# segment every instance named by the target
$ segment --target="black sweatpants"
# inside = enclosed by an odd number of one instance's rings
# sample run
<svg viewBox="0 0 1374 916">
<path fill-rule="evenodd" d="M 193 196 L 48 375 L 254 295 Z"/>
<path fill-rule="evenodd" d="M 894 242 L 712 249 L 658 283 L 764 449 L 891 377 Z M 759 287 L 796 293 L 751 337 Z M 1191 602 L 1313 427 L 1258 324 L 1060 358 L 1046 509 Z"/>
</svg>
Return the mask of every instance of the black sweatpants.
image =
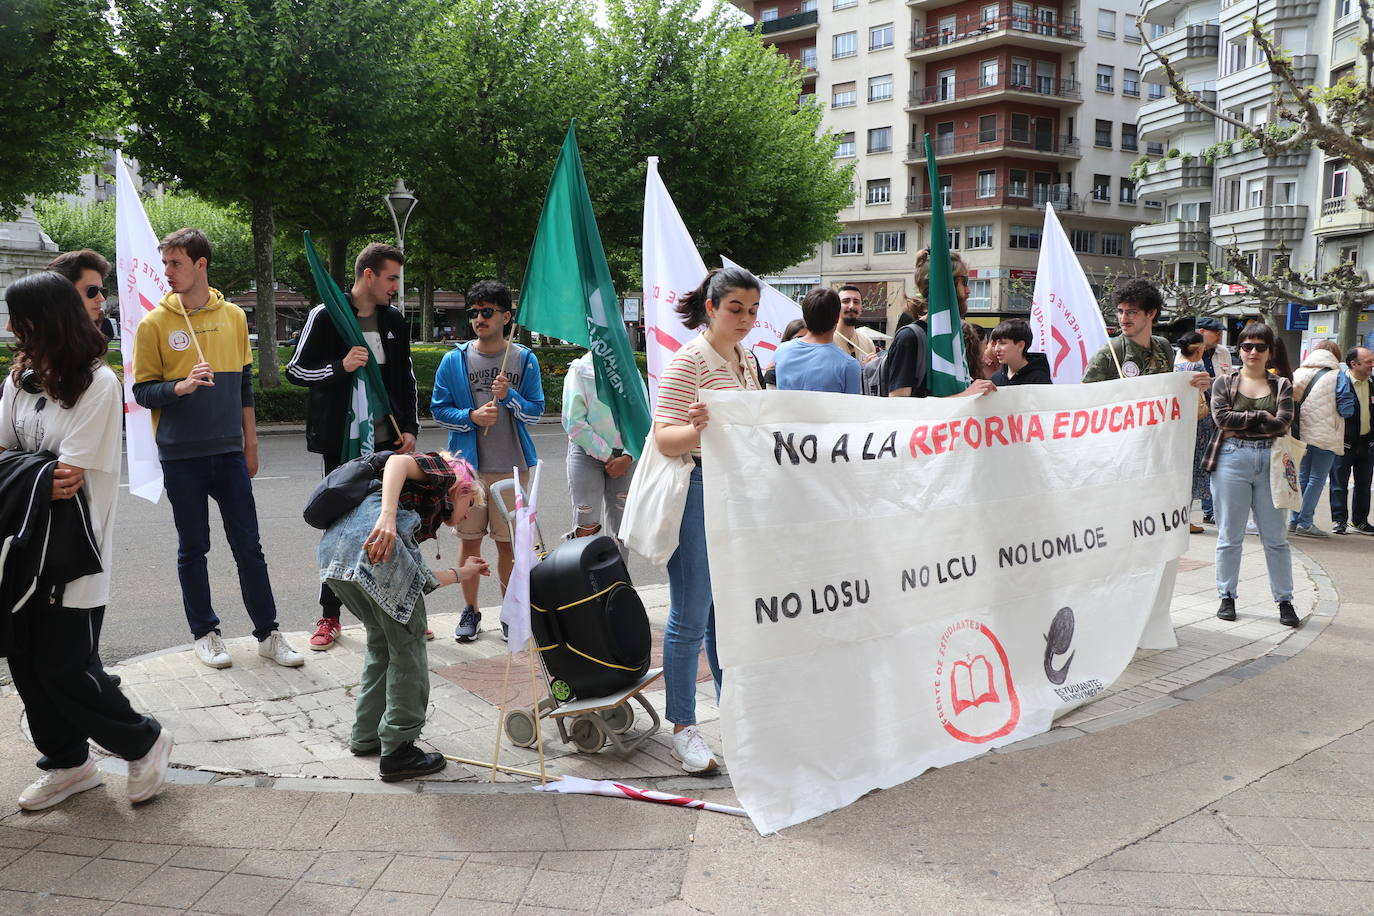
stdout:
<svg viewBox="0 0 1374 916">
<path fill-rule="evenodd" d="M 126 761 L 145 757 L 162 730 L 156 719 L 136 713 L 120 689 L 110 682 L 99 659 L 97 642 L 105 606 L 90 609 L 68 608 L 36 595 L 14 616 L 15 647 L 8 660 L 13 681 L 23 701 L 34 744 L 42 755 L 37 765 L 44 770 L 80 767 L 88 758 L 88 738 Z"/>
</svg>

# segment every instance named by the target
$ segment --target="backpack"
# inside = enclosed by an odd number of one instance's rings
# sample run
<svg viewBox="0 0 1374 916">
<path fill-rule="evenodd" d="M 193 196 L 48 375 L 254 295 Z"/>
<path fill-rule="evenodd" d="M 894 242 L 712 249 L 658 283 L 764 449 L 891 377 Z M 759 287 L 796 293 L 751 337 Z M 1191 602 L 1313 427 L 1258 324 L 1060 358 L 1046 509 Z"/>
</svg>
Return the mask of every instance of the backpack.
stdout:
<svg viewBox="0 0 1374 916">
<path fill-rule="evenodd" d="M 318 530 L 325 530 L 364 501 L 369 494 L 381 491 L 380 474 L 386 462 L 394 452 L 382 451 L 358 457 L 342 464 L 327 474 L 317 486 L 308 499 L 303 512 L 305 522 Z"/>
<path fill-rule="evenodd" d="M 884 349 L 861 368 L 861 385 L 864 395 L 882 397 L 887 397 L 887 390 L 884 380 L 884 374 L 883 370 L 888 351 Z"/>
</svg>

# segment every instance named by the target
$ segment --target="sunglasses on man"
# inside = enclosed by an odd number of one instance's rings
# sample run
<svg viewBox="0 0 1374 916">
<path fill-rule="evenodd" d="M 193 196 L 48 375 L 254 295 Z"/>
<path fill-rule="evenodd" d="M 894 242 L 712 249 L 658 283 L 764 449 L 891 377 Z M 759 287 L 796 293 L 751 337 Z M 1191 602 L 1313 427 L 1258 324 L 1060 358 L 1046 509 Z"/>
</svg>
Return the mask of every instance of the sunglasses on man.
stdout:
<svg viewBox="0 0 1374 916">
<path fill-rule="evenodd" d="M 480 308 L 468 309 L 467 314 L 470 320 L 475 320 L 479 318 L 486 319 L 490 319 L 495 315 L 499 313 L 503 313 L 508 310 L 488 307 Z"/>
<path fill-rule="evenodd" d="M 109 294 L 107 289 L 103 287 L 95 285 L 90 285 L 85 288 L 84 293 L 85 298 L 89 300 L 94 300 L 98 296 L 108 298 Z"/>
</svg>

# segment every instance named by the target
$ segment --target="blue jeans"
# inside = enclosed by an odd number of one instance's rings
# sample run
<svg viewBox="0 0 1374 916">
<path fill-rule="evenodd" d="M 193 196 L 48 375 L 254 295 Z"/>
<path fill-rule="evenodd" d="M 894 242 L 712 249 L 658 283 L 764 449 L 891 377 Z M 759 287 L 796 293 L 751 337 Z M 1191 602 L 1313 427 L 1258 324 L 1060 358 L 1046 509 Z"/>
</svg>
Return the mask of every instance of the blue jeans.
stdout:
<svg viewBox="0 0 1374 916">
<path fill-rule="evenodd" d="M 704 639 L 708 664 L 719 696 L 722 679 L 717 653 L 713 603 L 705 532 L 701 468 L 697 467 L 692 472 L 680 530 L 680 543 L 668 564 L 670 607 L 663 643 L 663 657 L 666 699 L 666 719 L 677 725 L 696 724 L 695 702 L 699 656 Z"/>
<path fill-rule="evenodd" d="M 184 609 L 193 637 L 197 639 L 220 628 L 220 621 L 212 607 L 206 557 L 210 549 L 208 499 L 213 498 L 219 507 L 225 533 L 236 563 L 242 599 L 254 626 L 253 634 L 261 641 L 277 628 L 277 613 L 260 541 L 254 497 L 243 452 L 233 452 L 197 458 L 161 461 L 165 488 L 171 505 L 179 542 L 177 560 Z"/>
<path fill-rule="evenodd" d="M 1211 476 L 1212 497 L 1217 519 L 1216 576 L 1219 598 L 1236 598 L 1242 548 L 1247 520 L 1253 514 L 1264 549 L 1270 587 L 1274 601 L 1291 601 L 1293 594 L 1291 557 L 1283 510 L 1274 506 L 1269 483 L 1272 440 L 1245 441 L 1232 438 L 1222 444 L 1217 466 Z"/>
<path fill-rule="evenodd" d="M 1290 514 L 1290 522 L 1304 528 L 1313 526 L 1314 513 L 1336 457 L 1334 452 L 1309 445 L 1301 462 L 1299 479 L 1303 495 L 1301 511 Z"/>
</svg>

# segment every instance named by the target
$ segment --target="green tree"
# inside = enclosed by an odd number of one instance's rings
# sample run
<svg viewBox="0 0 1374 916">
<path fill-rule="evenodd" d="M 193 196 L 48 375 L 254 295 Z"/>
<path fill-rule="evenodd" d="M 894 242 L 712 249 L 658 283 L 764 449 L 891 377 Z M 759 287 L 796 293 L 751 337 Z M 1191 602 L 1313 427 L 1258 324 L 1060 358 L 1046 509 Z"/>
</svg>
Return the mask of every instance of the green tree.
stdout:
<svg viewBox="0 0 1374 916">
<path fill-rule="evenodd" d="M 433 7 L 425 0 L 116 0 L 125 73 L 135 128 L 127 144 L 148 175 L 177 183 L 214 202 L 242 205 L 250 216 L 257 285 L 255 321 L 261 352 L 263 385 L 277 387 L 274 242 L 279 215 L 297 224 L 348 211 L 355 200 L 380 200 L 378 175 L 391 169 L 395 138 L 412 116 L 417 74 L 410 51 L 415 23 L 428 21 Z M 352 212 L 334 224 L 314 227 L 338 239 L 352 232 Z"/>
<path fill-rule="evenodd" d="M 82 176 L 92 171 L 106 157 L 101 138 L 110 135 L 118 121 L 121 97 L 112 75 L 115 61 L 106 0 L 5 0 L 0 6 L 0 116 L 6 128 L 4 142 L 0 144 L 0 220 L 13 219 L 26 198 L 75 191 Z"/>
</svg>

